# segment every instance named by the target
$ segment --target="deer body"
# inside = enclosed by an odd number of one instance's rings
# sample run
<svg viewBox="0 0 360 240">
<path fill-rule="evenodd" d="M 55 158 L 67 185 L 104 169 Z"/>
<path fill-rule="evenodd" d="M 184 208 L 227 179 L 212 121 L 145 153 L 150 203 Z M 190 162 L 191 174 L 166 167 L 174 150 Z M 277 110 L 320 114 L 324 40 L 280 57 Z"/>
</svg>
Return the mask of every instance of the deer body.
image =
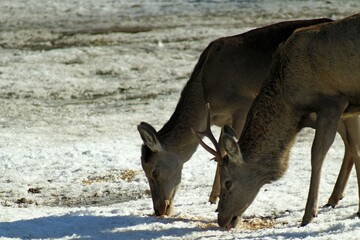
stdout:
<svg viewBox="0 0 360 240">
<path fill-rule="evenodd" d="M 289 152 L 297 132 L 302 126 L 305 119 L 314 111 L 317 115 L 315 125 L 316 131 L 311 152 L 311 163 L 312 167 L 310 188 L 302 225 L 306 225 L 313 220 L 317 213 L 317 202 L 322 164 L 326 154 L 333 141 L 341 119 L 360 113 L 360 14 L 335 22 L 322 24 L 297 30 L 279 49 L 268 78 L 265 81 L 249 112 L 243 132 L 238 143 L 231 135 L 225 133 L 223 137 L 223 144 L 228 155 L 227 159 L 220 166 L 221 187 L 221 195 L 218 219 L 219 225 L 228 228 L 235 227 L 237 219 L 251 203 L 261 187 L 266 183 L 279 179 L 286 170 L 289 157 Z M 358 182 L 360 186 L 360 158 L 355 158 Z M 350 149 L 359 156 L 360 150 L 360 145 L 356 144 Z M 359 136 L 359 131 L 353 134 Z M 360 187 L 359 188 L 359 203 L 360 201 Z"/>
<path fill-rule="evenodd" d="M 211 43 L 201 55 L 190 78 L 183 90 L 179 101 L 174 112 L 169 120 L 158 132 L 150 125 L 146 123 L 142 123 L 137 127 L 144 142 L 142 149 L 142 166 L 150 185 L 155 215 L 171 215 L 173 208 L 173 200 L 181 180 L 182 165 L 192 156 L 198 145 L 196 138 L 192 135 L 191 129 L 203 129 L 206 124 L 206 112 L 205 103 L 210 102 L 212 111 L 211 123 L 221 127 L 227 124 L 231 125 L 239 136 L 243 128 L 247 114 L 252 102 L 258 93 L 271 65 L 272 57 L 279 44 L 287 39 L 297 28 L 330 21 L 329 19 L 317 19 L 313 20 L 283 22 L 257 29 L 239 35 L 217 39 Z M 348 154 L 337 185 L 329 203 L 334 207 L 342 197 L 343 190 L 352 166 L 353 154 L 349 152 L 347 147 Z M 219 178 L 215 177 L 214 186 L 210 198 L 211 202 L 215 203 L 220 191 Z M 355 126 L 359 126 L 359 121 L 356 119 L 351 121 Z M 341 132 L 345 133 L 348 127 L 344 124 Z M 315 121 L 312 120 L 303 125 L 307 126 Z M 346 146 L 348 141 L 344 138 Z"/>
</svg>

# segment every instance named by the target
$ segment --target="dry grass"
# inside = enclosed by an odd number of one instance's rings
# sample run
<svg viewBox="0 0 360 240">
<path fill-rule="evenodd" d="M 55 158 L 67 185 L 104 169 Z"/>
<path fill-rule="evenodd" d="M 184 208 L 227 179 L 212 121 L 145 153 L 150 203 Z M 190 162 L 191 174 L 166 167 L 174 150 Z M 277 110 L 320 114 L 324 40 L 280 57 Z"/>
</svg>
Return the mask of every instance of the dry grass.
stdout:
<svg viewBox="0 0 360 240">
<path fill-rule="evenodd" d="M 236 230 L 250 230 L 269 229 L 273 228 L 278 224 L 279 224 L 275 219 L 265 218 L 253 218 L 249 219 L 245 219 L 239 222 L 236 228 Z M 189 222 L 194 222 L 196 226 L 202 229 L 219 229 L 219 226 L 215 220 L 210 220 L 205 218 L 192 216 L 175 216 L 171 218 L 175 218 L 177 220 Z"/>
<path fill-rule="evenodd" d="M 82 184 L 86 185 L 95 184 L 93 183 L 112 182 L 116 182 L 121 179 L 122 180 L 129 182 L 133 181 L 139 172 L 134 170 L 129 169 L 129 170 L 116 171 L 112 171 L 107 174 L 100 176 L 90 176 L 85 179 L 82 180 Z"/>
<path fill-rule="evenodd" d="M 199 222 L 195 225 L 198 225 L 196 226 L 202 229 L 214 229 L 219 228 L 219 225 L 217 223 L 213 222 L 207 222 L 209 223 L 203 222 Z"/>
<path fill-rule="evenodd" d="M 238 229 L 253 230 L 266 229 L 273 228 L 276 226 L 277 222 L 273 219 L 266 219 L 254 218 L 252 219 L 248 219 L 244 220 L 238 224 Z"/>
<path fill-rule="evenodd" d="M 121 172 L 120 177 L 121 179 L 126 181 L 128 182 L 133 181 L 135 177 L 138 173 L 138 171 L 132 170 L 125 170 Z"/>
</svg>

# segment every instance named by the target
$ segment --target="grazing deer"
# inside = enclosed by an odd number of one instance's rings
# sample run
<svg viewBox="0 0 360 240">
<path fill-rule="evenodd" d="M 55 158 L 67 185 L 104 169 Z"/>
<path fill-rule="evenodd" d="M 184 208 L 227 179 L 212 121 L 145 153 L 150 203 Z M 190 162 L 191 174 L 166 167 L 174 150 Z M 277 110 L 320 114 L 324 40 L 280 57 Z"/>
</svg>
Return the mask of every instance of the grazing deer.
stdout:
<svg viewBox="0 0 360 240">
<path fill-rule="evenodd" d="M 263 185 L 279 179 L 287 169 L 290 149 L 298 132 L 304 126 L 304 120 L 312 113 L 316 113 L 315 134 L 311 151 L 311 179 L 309 193 L 304 215 L 302 221 L 302 226 L 309 224 L 317 214 L 318 194 L 322 164 L 326 154 L 333 141 L 341 119 L 346 122 L 347 117 L 356 115 L 360 113 L 360 13 L 344 19 L 329 23 L 325 23 L 296 30 L 279 48 L 276 55 L 269 75 L 264 82 L 259 94 L 255 99 L 249 111 L 243 131 L 238 142 L 234 139 L 236 134 L 228 127 L 224 127 L 221 145 L 224 149 L 219 146 L 211 133 L 209 122 L 206 131 L 199 136 L 208 136 L 216 146 L 216 151 L 201 143 L 206 149 L 215 155 L 218 161 L 221 186 L 221 195 L 218 208 L 218 224 L 222 227 L 230 228 L 235 226 L 239 218 L 252 202 Z M 358 157 L 354 158 L 359 189 L 359 210 L 357 214 L 360 216 L 360 148 L 359 139 L 360 129 L 356 127 L 348 140 L 350 144 L 349 151 Z M 221 150 L 226 152 L 225 156 L 221 156 Z"/>
<path fill-rule="evenodd" d="M 228 124 L 234 128 L 239 136 L 242 130 L 247 113 L 253 100 L 260 90 L 261 85 L 269 70 L 273 55 L 279 44 L 288 38 L 296 28 L 332 21 L 328 19 L 316 19 L 312 20 L 304 20 L 283 22 L 257 29 L 235 36 L 221 38 L 212 42 L 201 55 L 189 80 L 184 88 L 174 113 L 161 130 L 157 132 L 151 125 L 143 122 L 137 127 L 143 141 L 141 162 L 150 186 L 154 210 L 156 215 L 172 215 L 174 197 L 181 180 L 181 173 L 184 163 L 188 161 L 198 146 L 198 142 L 191 132 L 191 128 L 196 129 L 203 129 L 206 124 L 206 112 L 205 103 L 210 102 L 212 109 L 212 116 L 211 123 L 220 126 Z M 343 191 L 351 169 L 353 165 L 353 154 L 350 150 L 346 134 L 351 134 L 352 125 L 359 126 L 358 118 L 351 121 L 343 122 L 343 126 L 339 129 L 345 144 L 346 153 L 342 170 L 339 176 L 339 180 L 329 201 L 330 205 L 335 206 L 342 197 Z M 215 177 L 214 186 L 209 201 L 215 203 L 220 191 L 219 178 Z"/>
</svg>

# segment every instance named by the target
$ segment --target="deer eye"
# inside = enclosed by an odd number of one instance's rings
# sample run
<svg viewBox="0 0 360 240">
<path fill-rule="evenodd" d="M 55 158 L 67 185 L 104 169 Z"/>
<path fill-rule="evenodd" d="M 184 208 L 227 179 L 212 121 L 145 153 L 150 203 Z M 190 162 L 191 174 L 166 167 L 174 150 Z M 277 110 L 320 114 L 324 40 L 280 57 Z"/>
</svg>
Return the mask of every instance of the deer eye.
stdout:
<svg viewBox="0 0 360 240">
<path fill-rule="evenodd" d="M 226 180 L 225 183 L 225 187 L 226 189 L 230 189 L 232 186 L 232 181 L 230 180 Z"/>
<path fill-rule="evenodd" d="M 157 179 L 159 175 L 159 170 L 158 169 L 154 169 L 152 172 L 152 177 L 155 179 Z"/>
</svg>

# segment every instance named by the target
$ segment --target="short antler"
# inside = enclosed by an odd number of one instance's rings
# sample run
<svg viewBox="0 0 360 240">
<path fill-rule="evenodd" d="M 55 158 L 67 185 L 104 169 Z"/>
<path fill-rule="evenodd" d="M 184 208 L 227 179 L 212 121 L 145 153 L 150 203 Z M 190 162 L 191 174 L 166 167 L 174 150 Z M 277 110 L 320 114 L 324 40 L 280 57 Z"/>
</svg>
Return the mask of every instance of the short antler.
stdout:
<svg viewBox="0 0 360 240">
<path fill-rule="evenodd" d="M 206 129 L 203 131 L 195 131 L 193 128 L 192 130 L 198 140 L 200 145 L 206 150 L 215 156 L 214 159 L 215 161 L 219 162 L 222 160 L 221 149 L 220 151 L 220 146 L 216 139 L 212 133 L 211 131 L 210 114 L 210 104 L 208 103 L 206 104 L 207 114 L 207 122 Z M 203 137 L 207 137 L 213 144 L 215 148 L 215 150 L 206 144 L 202 139 Z"/>
</svg>

